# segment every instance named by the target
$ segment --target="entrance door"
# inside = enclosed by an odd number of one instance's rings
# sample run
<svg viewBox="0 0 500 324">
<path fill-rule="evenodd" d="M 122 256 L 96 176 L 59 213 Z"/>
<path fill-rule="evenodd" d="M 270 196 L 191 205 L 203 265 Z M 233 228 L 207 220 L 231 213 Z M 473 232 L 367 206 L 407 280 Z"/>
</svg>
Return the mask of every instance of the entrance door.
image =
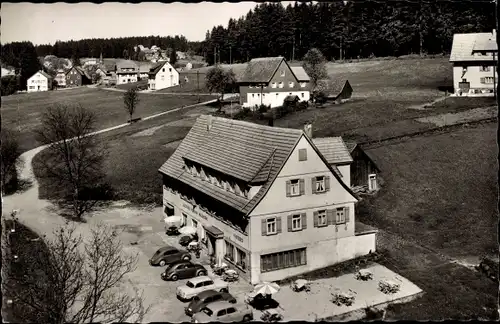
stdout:
<svg viewBox="0 0 500 324">
<path fill-rule="evenodd" d="M 376 175 L 374 174 L 370 174 L 369 177 L 369 190 L 372 191 L 377 189 Z"/>
<path fill-rule="evenodd" d="M 215 251 L 216 241 L 215 237 L 214 237 L 208 233 L 207 234 L 208 255 L 211 256 L 215 256 Z"/>
</svg>

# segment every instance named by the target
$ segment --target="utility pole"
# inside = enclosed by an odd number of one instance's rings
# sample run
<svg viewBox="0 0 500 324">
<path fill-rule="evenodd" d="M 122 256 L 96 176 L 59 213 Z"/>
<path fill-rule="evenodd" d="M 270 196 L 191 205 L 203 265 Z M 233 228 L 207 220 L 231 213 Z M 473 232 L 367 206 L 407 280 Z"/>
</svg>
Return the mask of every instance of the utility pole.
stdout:
<svg viewBox="0 0 500 324">
<path fill-rule="evenodd" d="M 198 99 L 198 103 L 200 103 L 200 94 L 199 79 L 199 70 L 197 70 L 197 87 Z"/>
</svg>

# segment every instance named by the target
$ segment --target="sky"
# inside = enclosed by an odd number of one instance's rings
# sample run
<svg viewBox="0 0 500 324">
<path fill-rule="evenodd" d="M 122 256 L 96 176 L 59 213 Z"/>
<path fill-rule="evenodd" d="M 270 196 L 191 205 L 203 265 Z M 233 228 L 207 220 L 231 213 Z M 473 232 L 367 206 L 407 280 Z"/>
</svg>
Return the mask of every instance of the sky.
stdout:
<svg viewBox="0 0 500 324">
<path fill-rule="evenodd" d="M 52 44 L 56 41 L 76 40 L 88 38 L 106 38 L 136 36 L 148 36 L 152 35 L 167 36 L 183 35 L 190 41 L 199 41 L 204 40 L 206 31 L 217 25 L 222 25 L 226 27 L 230 18 L 239 18 L 255 7 L 257 3 L 253 2 L 225 3 L 213 3 L 209 2 L 193 3 L 144 3 L 136 4 L 114 3 L 95 4 L 89 3 L 68 4 L 64 3 L 46 4 L 18 3 L 5 3 L 1 4 L 1 44 L 17 41 L 30 41 L 36 45 L 43 44 Z M 285 5 L 292 1 L 285 1 Z"/>
</svg>

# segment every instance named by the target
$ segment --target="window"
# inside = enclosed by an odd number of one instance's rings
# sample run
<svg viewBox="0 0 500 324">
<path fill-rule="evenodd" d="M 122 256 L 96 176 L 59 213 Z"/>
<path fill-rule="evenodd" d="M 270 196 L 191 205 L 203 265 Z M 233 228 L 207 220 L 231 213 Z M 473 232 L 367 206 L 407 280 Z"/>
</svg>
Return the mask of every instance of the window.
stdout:
<svg viewBox="0 0 500 324">
<path fill-rule="evenodd" d="M 277 86 L 276 82 L 272 82 L 271 86 L 272 88 L 276 88 Z"/>
<path fill-rule="evenodd" d="M 256 97 L 255 96 L 255 94 L 252 94 L 252 98 Z"/>
<path fill-rule="evenodd" d="M 318 193 L 325 192 L 326 190 L 326 183 L 325 185 L 326 180 L 324 176 L 321 176 L 313 178 L 314 182 L 314 193 Z"/>
<path fill-rule="evenodd" d="M 283 77 L 285 76 L 285 70 L 282 70 L 280 74 L 282 78 Z"/>
<path fill-rule="evenodd" d="M 224 242 L 226 243 L 225 250 L 225 258 L 230 260 L 231 261 L 235 260 L 234 259 L 234 245 L 227 241 Z"/>
<path fill-rule="evenodd" d="M 294 82 L 289 82 L 289 87 L 292 88 L 294 87 Z"/>
<path fill-rule="evenodd" d="M 226 309 L 222 309 L 224 310 L 220 310 L 217 314 L 217 316 L 222 316 L 226 315 Z"/>
<path fill-rule="evenodd" d="M 237 265 L 243 269 L 246 269 L 246 253 L 243 251 L 237 248 L 236 247 L 237 255 Z"/>
<path fill-rule="evenodd" d="M 306 161 L 307 159 L 307 149 L 299 149 L 299 161 Z"/>
<path fill-rule="evenodd" d="M 490 66 L 481 66 L 480 69 L 481 72 L 489 72 L 490 70 Z"/>
<path fill-rule="evenodd" d="M 277 234 L 276 218 L 268 218 L 266 221 L 267 227 L 266 229 L 267 235 Z"/>
<path fill-rule="evenodd" d="M 297 231 L 302 230 L 302 217 L 299 213 L 298 215 L 292 215 L 291 220 L 291 230 L 293 231 Z"/>
<path fill-rule="evenodd" d="M 163 67 L 162 72 L 165 72 L 165 68 L 164 69 Z"/>
<path fill-rule="evenodd" d="M 337 208 L 336 211 L 336 223 L 339 224 L 345 223 L 346 220 L 345 215 L 345 208 Z"/>
<path fill-rule="evenodd" d="M 286 268 L 295 267 L 307 264 L 306 251 L 305 247 L 300 249 L 280 252 L 261 256 L 261 272 L 267 272 Z"/>
<path fill-rule="evenodd" d="M 183 213 L 182 214 L 182 223 L 183 225 L 187 225 L 187 215 Z"/>
<path fill-rule="evenodd" d="M 494 78 L 492 77 L 482 77 L 481 79 L 480 77 L 480 82 L 484 84 L 493 84 L 494 82 Z"/>
<path fill-rule="evenodd" d="M 283 82 L 279 82 L 279 88 L 283 88 L 284 87 L 284 83 Z"/>
<path fill-rule="evenodd" d="M 301 186 L 302 179 L 295 179 L 293 180 L 289 180 L 287 183 L 287 196 L 300 196 L 303 190 L 303 183 Z"/>
<path fill-rule="evenodd" d="M 301 97 L 304 98 L 305 96 L 305 94 L 303 93 L 301 93 Z"/>
<path fill-rule="evenodd" d="M 236 309 L 234 308 L 228 308 L 227 310 L 227 314 L 231 314 L 236 312 Z"/>
<path fill-rule="evenodd" d="M 321 210 L 314 213 L 317 215 L 315 215 L 317 226 L 318 227 L 328 226 L 327 225 L 327 215 L 326 210 Z"/>
<path fill-rule="evenodd" d="M 169 68 L 169 72 L 172 72 L 172 68 Z"/>
<path fill-rule="evenodd" d="M 169 204 L 166 204 L 164 209 L 164 213 L 168 216 L 173 216 L 175 214 L 175 210 L 173 206 Z"/>
<path fill-rule="evenodd" d="M 302 86 L 300 87 L 306 87 L 306 83 L 304 82 L 303 81 L 300 85 Z"/>
</svg>

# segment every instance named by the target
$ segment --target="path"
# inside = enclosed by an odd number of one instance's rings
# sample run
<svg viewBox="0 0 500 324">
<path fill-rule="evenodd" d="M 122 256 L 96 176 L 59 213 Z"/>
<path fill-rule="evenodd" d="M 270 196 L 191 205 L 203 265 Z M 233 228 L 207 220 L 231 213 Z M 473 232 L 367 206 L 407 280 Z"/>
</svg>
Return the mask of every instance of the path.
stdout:
<svg viewBox="0 0 500 324">
<path fill-rule="evenodd" d="M 425 110 L 427 106 L 431 106 L 435 104 L 444 100 L 450 96 L 443 96 L 436 99 L 431 102 L 424 103 L 422 104 L 414 105 L 407 107 L 410 109 L 421 110 Z"/>
</svg>

